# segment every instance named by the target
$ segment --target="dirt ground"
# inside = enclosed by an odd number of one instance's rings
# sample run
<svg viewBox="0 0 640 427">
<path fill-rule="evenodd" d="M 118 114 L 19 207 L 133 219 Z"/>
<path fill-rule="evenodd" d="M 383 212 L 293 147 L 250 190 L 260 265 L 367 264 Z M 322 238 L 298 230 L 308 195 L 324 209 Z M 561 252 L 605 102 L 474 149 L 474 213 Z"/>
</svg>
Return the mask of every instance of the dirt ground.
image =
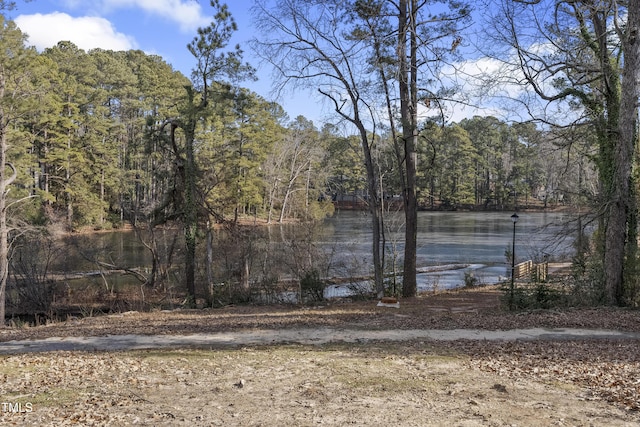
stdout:
<svg viewBox="0 0 640 427">
<path fill-rule="evenodd" d="M 285 343 L 250 347 L 103 352 L 61 352 L 0 356 L 0 425 L 60 426 L 64 425 L 235 426 L 387 425 L 400 426 L 631 426 L 640 425 L 640 356 L 638 340 L 596 340 L 558 341 L 382 341 L 351 344 L 294 345 Z M 16 327 L 0 330 L 0 342 L 18 339 L 116 334 L 180 334 L 308 327 L 379 329 L 445 329 L 468 328 L 492 330 L 537 327 L 562 328 L 585 328 L 640 331 L 640 312 L 635 310 L 601 309 L 542 310 L 509 314 L 499 309 L 499 291 L 488 287 L 476 290 L 452 292 L 401 301 L 400 309 L 377 307 L 375 301 L 337 302 L 315 307 L 280 307 L 246 306 L 220 309 L 143 313 L 134 312 L 81 319 L 34 327 Z"/>
</svg>

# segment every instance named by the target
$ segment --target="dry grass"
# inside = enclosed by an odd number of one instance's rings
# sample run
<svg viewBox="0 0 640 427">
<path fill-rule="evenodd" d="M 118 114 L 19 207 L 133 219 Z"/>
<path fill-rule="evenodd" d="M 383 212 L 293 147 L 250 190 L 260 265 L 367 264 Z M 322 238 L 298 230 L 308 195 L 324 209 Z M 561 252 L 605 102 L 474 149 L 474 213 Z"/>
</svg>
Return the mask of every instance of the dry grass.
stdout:
<svg viewBox="0 0 640 427">
<path fill-rule="evenodd" d="M 251 347 L 238 349 L 147 351 L 104 353 L 62 353 L 0 357 L 1 384 L 0 393 L 6 401 L 29 404 L 33 411 L 22 413 L 0 413 L 0 423 L 19 426 L 102 425 L 204 426 L 217 425 L 305 426 L 310 425 L 397 425 L 401 426 L 462 425 L 600 425 L 615 426 L 634 425 L 640 421 L 638 413 L 609 398 L 575 372 L 573 376 L 540 374 L 536 369 L 573 366 L 597 375 L 590 345 L 569 344 L 568 352 L 586 357 L 580 364 L 564 361 L 557 348 L 549 352 L 542 346 L 506 348 L 496 344 L 488 347 L 462 342 L 445 344 L 420 342 L 400 343 L 381 343 L 311 346 L 294 345 Z M 638 360 L 628 364 L 627 374 L 637 379 Z M 613 354 L 601 352 L 601 363 Z"/>
<path fill-rule="evenodd" d="M 199 426 L 222 425 L 304 426 L 309 425 L 523 425 L 594 425 L 623 426 L 640 424 L 640 355 L 637 341 L 578 341 L 481 342 L 475 341 L 437 342 L 373 342 L 357 344 L 284 345 L 204 350 L 164 350 L 98 353 L 66 352 L 31 354 L 0 357 L 0 394 L 6 402 L 31 403 L 32 411 L 22 413 L 0 412 L 2 425 L 190 425 Z M 72 320 L 36 327 L 10 328 L 0 331 L 0 341 L 43 337 L 119 334 L 180 334 L 246 330 L 320 327 L 374 329 L 413 329 L 571 327 L 640 331 L 640 312 L 634 310 L 606 309 L 541 310 L 509 314 L 500 309 L 499 292 L 494 287 L 430 295 L 401 301 L 401 309 L 377 307 L 374 301 L 332 303 L 315 307 L 273 306 L 242 306 L 211 310 L 186 310 L 145 313 L 134 312 Z"/>
<path fill-rule="evenodd" d="M 137 311 L 67 320 L 37 327 L 17 327 L 0 330 L 0 342 L 16 339 L 28 339 L 61 336 L 75 336 L 131 334 L 183 334 L 264 329 L 277 329 L 307 327 L 342 327 L 366 329 L 478 329 L 499 330 L 523 328 L 589 328 L 640 332 L 640 311 L 614 308 L 588 308 L 557 310 L 534 310 L 522 312 L 506 312 L 501 307 L 500 299 L 501 293 L 497 287 L 486 287 L 423 295 L 415 298 L 401 300 L 400 309 L 376 306 L 377 301 L 335 301 L 312 307 L 287 305 L 256 305 L 232 306 L 216 309 L 141 312 Z"/>
</svg>

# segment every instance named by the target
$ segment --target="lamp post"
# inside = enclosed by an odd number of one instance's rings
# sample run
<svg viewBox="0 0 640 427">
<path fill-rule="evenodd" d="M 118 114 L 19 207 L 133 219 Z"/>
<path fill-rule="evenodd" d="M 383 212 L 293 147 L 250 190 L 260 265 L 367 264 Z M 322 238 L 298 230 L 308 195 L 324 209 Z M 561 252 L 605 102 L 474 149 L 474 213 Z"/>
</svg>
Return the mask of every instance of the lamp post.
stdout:
<svg viewBox="0 0 640 427">
<path fill-rule="evenodd" d="M 511 278 L 510 293 L 510 309 L 513 309 L 514 299 L 514 291 L 515 269 L 515 244 L 516 228 L 516 224 L 519 218 L 516 212 L 511 217 L 513 224 L 512 254 Z"/>
</svg>

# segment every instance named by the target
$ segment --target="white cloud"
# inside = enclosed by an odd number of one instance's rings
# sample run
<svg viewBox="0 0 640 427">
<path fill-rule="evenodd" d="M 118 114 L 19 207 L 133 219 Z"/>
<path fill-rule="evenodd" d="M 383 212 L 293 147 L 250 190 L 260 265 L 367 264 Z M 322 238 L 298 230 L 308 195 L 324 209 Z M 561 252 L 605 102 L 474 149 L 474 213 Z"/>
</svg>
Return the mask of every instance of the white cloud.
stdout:
<svg viewBox="0 0 640 427">
<path fill-rule="evenodd" d="M 490 116 L 503 117 L 509 114 L 504 110 L 510 108 L 505 101 L 519 96 L 523 88 L 518 85 L 513 85 L 513 78 L 506 78 L 512 74 L 505 70 L 504 64 L 494 59 L 486 57 L 479 57 L 443 66 L 438 77 L 441 83 L 446 87 L 455 88 L 455 93 L 452 100 L 445 100 L 438 106 L 433 105 L 429 108 L 422 108 L 418 111 L 423 117 L 427 117 L 440 114 L 440 107 L 444 107 L 444 113 L 448 122 L 458 122 L 465 118 L 470 118 L 474 116 Z"/>
<path fill-rule="evenodd" d="M 193 32 L 199 27 L 207 26 L 210 22 L 211 18 L 204 15 L 199 2 L 188 0 L 184 1 L 180 0 L 102 0 L 102 6 L 107 10 L 112 10 L 124 8 L 139 8 L 151 14 L 157 15 L 171 21 L 178 23 L 181 31 L 186 32 Z"/>
<path fill-rule="evenodd" d="M 19 15 L 15 20 L 19 28 L 28 35 L 28 43 L 34 46 L 39 50 L 56 45 L 60 41 L 70 41 L 80 48 L 86 50 L 97 48 L 116 50 L 127 50 L 136 48 L 136 43 L 134 39 L 124 34 L 118 32 L 108 20 L 98 17 L 72 17 L 66 13 L 55 12 L 50 14 Z"/>
<path fill-rule="evenodd" d="M 513 98 L 520 96 L 525 89 L 520 81 L 521 72 L 518 68 L 506 63 L 492 58 L 485 57 L 481 57 L 474 60 L 469 60 L 456 64 L 455 69 L 450 72 L 458 83 L 474 96 L 481 99 L 484 98 L 497 96 Z"/>
<path fill-rule="evenodd" d="M 550 112 L 546 108 L 546 103 L 536 96 L 524 80 L 516 58 L 512 54 L 511 63 L 488 57 L 480 57 L 463 61 L 444 67 L 439 77 L 445 85 L 456 87 L 455 101 L 445 102 L 448 121 L 457 122 L 465 118 L 470 118 L 475 115 L 484 116 L 492 115 L 504 120 L 529 120 L 531 116 L 542 117 Z M 541 52 L 544 46 L 539 44 L 536 48 Z"/>
</svg>

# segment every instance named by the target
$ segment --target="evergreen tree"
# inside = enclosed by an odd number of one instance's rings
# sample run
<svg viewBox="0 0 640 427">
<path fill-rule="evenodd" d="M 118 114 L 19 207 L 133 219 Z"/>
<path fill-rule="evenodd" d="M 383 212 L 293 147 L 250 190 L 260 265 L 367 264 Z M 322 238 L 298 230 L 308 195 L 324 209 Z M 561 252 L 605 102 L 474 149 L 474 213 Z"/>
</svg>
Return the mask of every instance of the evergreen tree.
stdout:
<svg viewBox="0 0 640 427">
<path fill-rule="evenodd" d="M 108 213 L 120 208 L 119 196 L 125 189 L 125 172 L 122 160 L 126 151 L 127 130 L 124 115 L 132 97 L 138 93 L 134 90 L 137 80 L 122 52 L 105 51 L 97 49 L 90 52 L 90 56 L 96 65 L 97 69 L 96 102 L 99 106 L 94 113 L 89 152 L 92 157 L 91 161 L 94 166 L 93 192 L 99 196 L 100 208 L 96 223 L 101 227 L 105 227 Z"/>
<path fill-rule="evenodd" d="M 56 64 L 57 77 L 53 88 L 59 98 L 56 123 L 44 142 L 46 146 L 43 160 L 48 173 L 48 189 L 55 201 L 54 206 L 65 206 L 65 222 L 68 229 L 73 229 L 76 224 L 92 224 L 99 216 L 99 198 L 91 188 L 95 175 L 93 171 L 90 157 L 91 153 L 86 148 L 91 145 L 103 130 L 99 129 L 96 116 L 102 107 L 97 99 L 95 90 L 97 70 L 95 64 L 87 53 L 68 42 L 60 42 L 57 46 L 47 49 L 44 54 Z M 103 121 L 99 126 L 105 126 Z"/>
<path fill-rule="evenodd" d="M 441 136 L 442 142 L 436 154 L 436 163 L 441 172 L 440 187 L 440 197 L 445 208 L 455 208 L 461 205 L 470 205 L 474 203 L 474 171 L 473 167 L 477 155 L 467 132 L 461 126 L 453 125 L 445 128 Z"/>
<path fill-rule="evenodd" d="M 185 285 L 187 293 L 187 304 L 191 305 L 195 304 L 195 274 L 197 234 L 199 222 L 204 206 L 204 201 L 197 187 L 198 177 L 200 173 L 196 158 L 199 130 L 208 129 L 207 123 L 210 118 L 210 103 L 214 103 L 220 94 L 212 92 L 214 85 L 226 78 L 235 81 L 253 76 L 253 68 L 242 62 L 242 51 L 239 46 L 227 51 L 228 44 L 237 27 L 226 5 L 221 5 L 218 0 L 213 0 L 209 3 L 215 9 L 214 21 L 207 27 L 198 29 L 198 34 L 187 47 L 197 62 L 192 75 L 193 84 L 186 87 L 187 97 L 178 117 L 166 119 L 159 127 L 159 131 L 175 158 L 176 170 L 176 183 L 171 194 L 167 194 L 167 200 L 171 200 L 174 209 L 171 215 L 180 219 L 183 225 L 185 244 Z"/>
</svg>

